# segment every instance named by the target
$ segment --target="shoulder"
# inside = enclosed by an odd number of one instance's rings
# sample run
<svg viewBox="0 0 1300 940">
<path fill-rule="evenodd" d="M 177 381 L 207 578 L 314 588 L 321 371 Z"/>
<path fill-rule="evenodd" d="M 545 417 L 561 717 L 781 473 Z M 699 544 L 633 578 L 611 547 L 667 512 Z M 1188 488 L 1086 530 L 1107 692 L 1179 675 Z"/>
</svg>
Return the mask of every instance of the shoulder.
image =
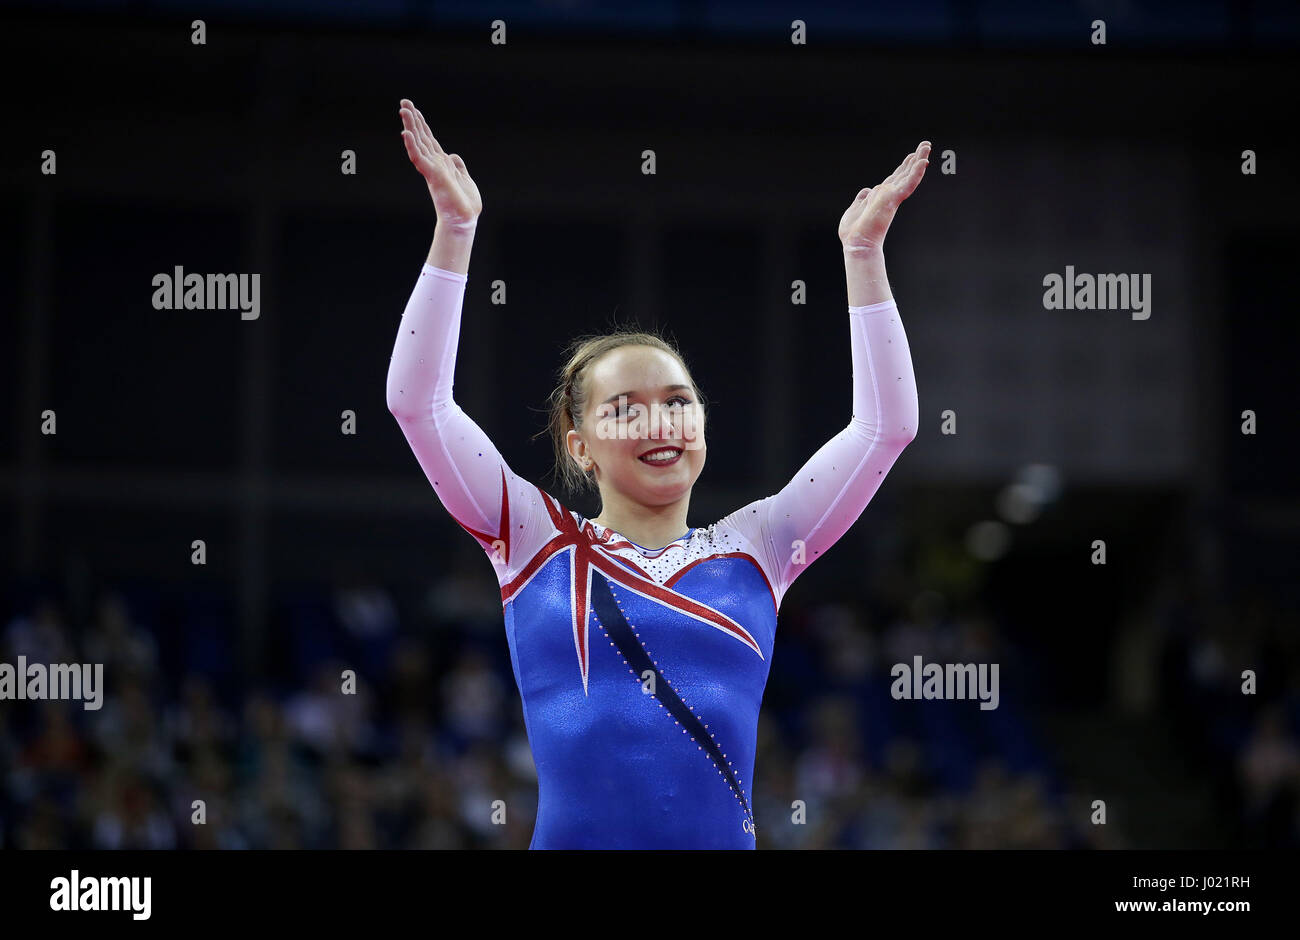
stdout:
<svg viewBox="0 0 1300 940">
<path fill-rule="evenodd" d="M 693 535 L 708 552 L 720 554 L 738 552 L 758 555 L 762 541 L 761 508 L 750 505 L 731 513 L 708 526 L 697 529 Z"/>
<path fill-rule="evenodd" d="M 728 514 L 708 528 L 713 530 L 713 537 L 729 541 L 739 538 L 750 543 L 760 542 L 767 523 L 767 515 L 771 507 L 774 497 L 769 495 L 748 503 Z"/>
</svg>

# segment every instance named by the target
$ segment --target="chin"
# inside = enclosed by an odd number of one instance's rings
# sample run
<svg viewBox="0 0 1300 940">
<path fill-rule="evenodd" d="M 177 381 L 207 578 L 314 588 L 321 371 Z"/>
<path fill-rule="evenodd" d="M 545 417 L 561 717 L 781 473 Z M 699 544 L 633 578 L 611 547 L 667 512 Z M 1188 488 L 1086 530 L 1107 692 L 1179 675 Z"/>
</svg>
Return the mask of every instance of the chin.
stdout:
<svg viewBox="0 0 1300 940">
<path fill-rule="evenodd" d="M 699 475 L 690 468 L 684 467 L 670 474 L 652 470 L 648 474 L 644 472 L 638 474 L 637 478 L 638 488 L 648 497 L 653 497 L 647 503 L 664 504 L 676 501 L 689 493 Z"/>
</svg>

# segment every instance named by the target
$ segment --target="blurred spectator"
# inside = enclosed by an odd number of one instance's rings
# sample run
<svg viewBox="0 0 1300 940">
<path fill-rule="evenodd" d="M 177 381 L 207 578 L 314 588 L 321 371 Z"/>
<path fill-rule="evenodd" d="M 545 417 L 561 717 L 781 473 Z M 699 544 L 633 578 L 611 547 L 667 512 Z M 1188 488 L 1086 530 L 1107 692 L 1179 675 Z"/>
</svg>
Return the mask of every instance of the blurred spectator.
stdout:
<svg viewBox="0 0 1300 940">
<path fill-rule="evenodd" d="M 373 677 L 381 675 L 386 668 L 399 632 L 398 612 L 394 599 L 387 588 L 359 574 L 350 574 L 335 580 L 337 585 L 333 593 L 333 605 L 335 616 L 352 643 L 362 674 Z"/>
<path fill-rule="evenodd" d="M 111 677 L 110 681 L 137 681 L 146 685 L 152 682 L 157 660 L 157 646 L 150 634 L 135 624 L 122 598 L 114 592 L 106 592 L 100 597 L 97 609 L 97 618 L 85 641 L 85 657 L 87 662 L 103 664 L 105 677 Z"/>
<path fill-rule="evenodd" d="M 374 698 L 360 676 L 345 677 L 343 664 L 328 662 L 317 667 L 311 687 L 291 696 L 285 707 L 286 725 L 295 742 L 311 751 L 316 757 L 368 753 L 376 744 L 371 719 Z"/>
<path fill-rule="evenodd" d="M 90 719 L 97 747 L 110 767 L 130 770 L 160 781 L 170 779 L 173 769 L 173 760 L 160 732 L 161 719 L 144 686 L 137 680 L 128 678 L 121 683 L 118 695 L 107 699 L 102 709 Z"/>
<path fill-rule="evenodd" d="M 308 612 L 329 597 L 344 636 L 341 659 L 318 660 L 309 682 L 281 700 L 272 692 L 246 688 L 228 711 L 210 680 L 196 670 L 173 687 L 158 681 L 157 624 L 136 623 L 117 591 L 103 591 L 84 645 L 88 660 L 102 659 L 113 678 L 101 712 L 89 712 L 59 702 L 0 702 L 0 845 L 23 847 L 172 848 L 526 848 L 531 838 L 538 784 L 508 657 L 491 653 L 505 644 L 492 585 L 450 572 L 422 596 L 435 630 L 404 630 L 394 594 L 355 576 L 325 597 L 302 596 Z M 997 711 L 977 711 L 971 702 L 895 701 L 889 671 L 896 662 L 1002 662 L 1005 676 L 1024 673 L 996 615 L 909 586 L 905 572 L 892 568 L 887 591 L 872 603 L 851 599 L 782 608 L 783 626 L 759 728 L 755 783 L 748 780 L 761 848 L 1114 848 L 1129 844 L 1115 819 L 1142 811 L 1117 799 L 1107 825 L 1092 824 L 1092 784 L 1060 786 L 1016 695 L 1003 695 Z M 1131 712 L 1167 715 L 1203 768 L 1224 778 L 1219 793 L 1251 845 L 1300 845 L 1300 665 L 1294 627 L 1275 607 L 1215 605 L 1195 592 L 1193 579 L 1165 576 L 1110 651 L 1120 686 L 1151 686 L 1125 698 Z M 6 651 L 23 650 L 34 661 L 79 662 L 57 600 L 46 597 L 26 616 L 12 616 L 4 633 Z M 1243 694 L 1241 672 L 1249 667 L 1264 676 L 1259 696 Z M 461 564 L 480 570 L 483 559 L 465 554 Z"/>
<path fill-rule="evenodd" d="M 102 782 L 104 788 L 103 805 L 93 822 L 92 847 L 99 849 L 170 849 L 176 847 L 177 840 L 173 823 L 164 809 L 159 805 L 151 785 L 130 769 L 123 767 L 121 771 L 107 775 Z"/>
<path fill-rule="evenodd" d="M 473 648 L 467 648 L 442 683 L 443 713 L 447 731 L 462 745 L 499 738 L 502 730 L 506 689 L 501 677 L 491 669 L 488 659 Z"/>
<path fill-rule="evenodd" d="M 1270 847 L 1296 847 L 1295 833 L 1300 791 L 1300 749 L 1294 736 L 1287 731 L 1285 714 L 1280 708 L 1271 707 L 1259 716 L 1253 734 L 1240 755 L 1238 766 L 1245 797 L 1245 815 L 1256 841 Z"/>
<path fill-rule="evenodd" d="M 5 631 L 4 638 L 7 649 L 3 662 L 16 663 L 18 656 L 25 656 L 28 662 L 45 664 L 78 662 L 59 606 L 53 599 L 43 598 L 37 601 L 31 614 L 14 616 L 10 621 Z"/>
<path fill-rule="evenodd" d="M 218 706 L 210 681 L 204 676 L 190 675 L 181 684 L 181 701 L 166 708 L 164 715 L 165 734 L 175 757 L 183 760 L 189 755 L 212 750 L 225 751 L 233 745 L 236 730 L 230 717 Z"/>
</svg>

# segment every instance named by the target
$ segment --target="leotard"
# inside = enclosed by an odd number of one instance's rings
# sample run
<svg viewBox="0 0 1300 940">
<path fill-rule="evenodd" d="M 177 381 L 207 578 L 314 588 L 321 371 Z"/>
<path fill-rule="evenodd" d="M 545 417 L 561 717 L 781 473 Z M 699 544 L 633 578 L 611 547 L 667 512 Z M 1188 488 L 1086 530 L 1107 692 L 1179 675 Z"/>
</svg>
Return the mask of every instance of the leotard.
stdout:
<svg viewBox="0 0 1300 940">
<path fill-rule="evenodd" d="M 852 373 L 852 415 L 846 427 L 823 445 L 779 492 L 741 507 L 706 528 L 692 527 L 667 546 L 643 547 L 569 509 L 551 494 L 513 473 L 493 443 L 453 398 L 453 377 L 467 276 L 425 264 L 404 311 L 387 377 L 387 403 L 443 506 L 486 552 L 500 586 L 507 642 L 538 778 L 538 805 L 531 848 L 755 848 L 752 777 L 758 721 L 782 598 L 800 573 L 834 544 L 857 519 L 918 427 L 918 401 L 909 347 L 894 300 L 849 309 Z"/>
</svg>

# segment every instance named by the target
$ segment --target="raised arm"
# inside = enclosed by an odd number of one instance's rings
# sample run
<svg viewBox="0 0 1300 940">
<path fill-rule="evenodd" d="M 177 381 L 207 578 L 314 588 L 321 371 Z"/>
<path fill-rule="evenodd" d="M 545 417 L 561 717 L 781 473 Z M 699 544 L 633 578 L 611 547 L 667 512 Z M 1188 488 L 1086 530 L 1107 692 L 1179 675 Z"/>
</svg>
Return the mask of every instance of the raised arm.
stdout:
<svg viewBox="0 0 1300 940">
<path fill-rule="evenodd" d="M 862 189 L 841 219 L 839 233 L 843 248 L 847 281 L 852 370 L 852 415 L 847 427 L 821 447 L 778 493 L 756 501 L 732 513 L 723 522 L 742 531 L 759 554 L 759 560 L 771 584 L 778 605 L 792 582 L 846 532 L 870 501 L 903 449 L 917 435 L 918 399 L 909 346 L 887 279 L 883 253 L 884 236 L 899 204 L 916 189 L 927 167 L 930 142 L 924 142 L 880 185 Z"/>
<path fill-rule="evenodd" d="M 476 538 L 496 568 L 501 584 L 549 532 L 549 515 L 535 486 L 515 475 L 487 436 L 452 398 L 461 313 L 473 238 L 482 201 L 461 157 L 444 152 L 413 103 L 403 98 L 400 113 L 404 126 L 402 137 L 411 161 L 426 180 L 438 215 L 432 247 L 404 311 L 387 376 L 385 400 L 440 501 L 458 523 Z"/>
</svg>

